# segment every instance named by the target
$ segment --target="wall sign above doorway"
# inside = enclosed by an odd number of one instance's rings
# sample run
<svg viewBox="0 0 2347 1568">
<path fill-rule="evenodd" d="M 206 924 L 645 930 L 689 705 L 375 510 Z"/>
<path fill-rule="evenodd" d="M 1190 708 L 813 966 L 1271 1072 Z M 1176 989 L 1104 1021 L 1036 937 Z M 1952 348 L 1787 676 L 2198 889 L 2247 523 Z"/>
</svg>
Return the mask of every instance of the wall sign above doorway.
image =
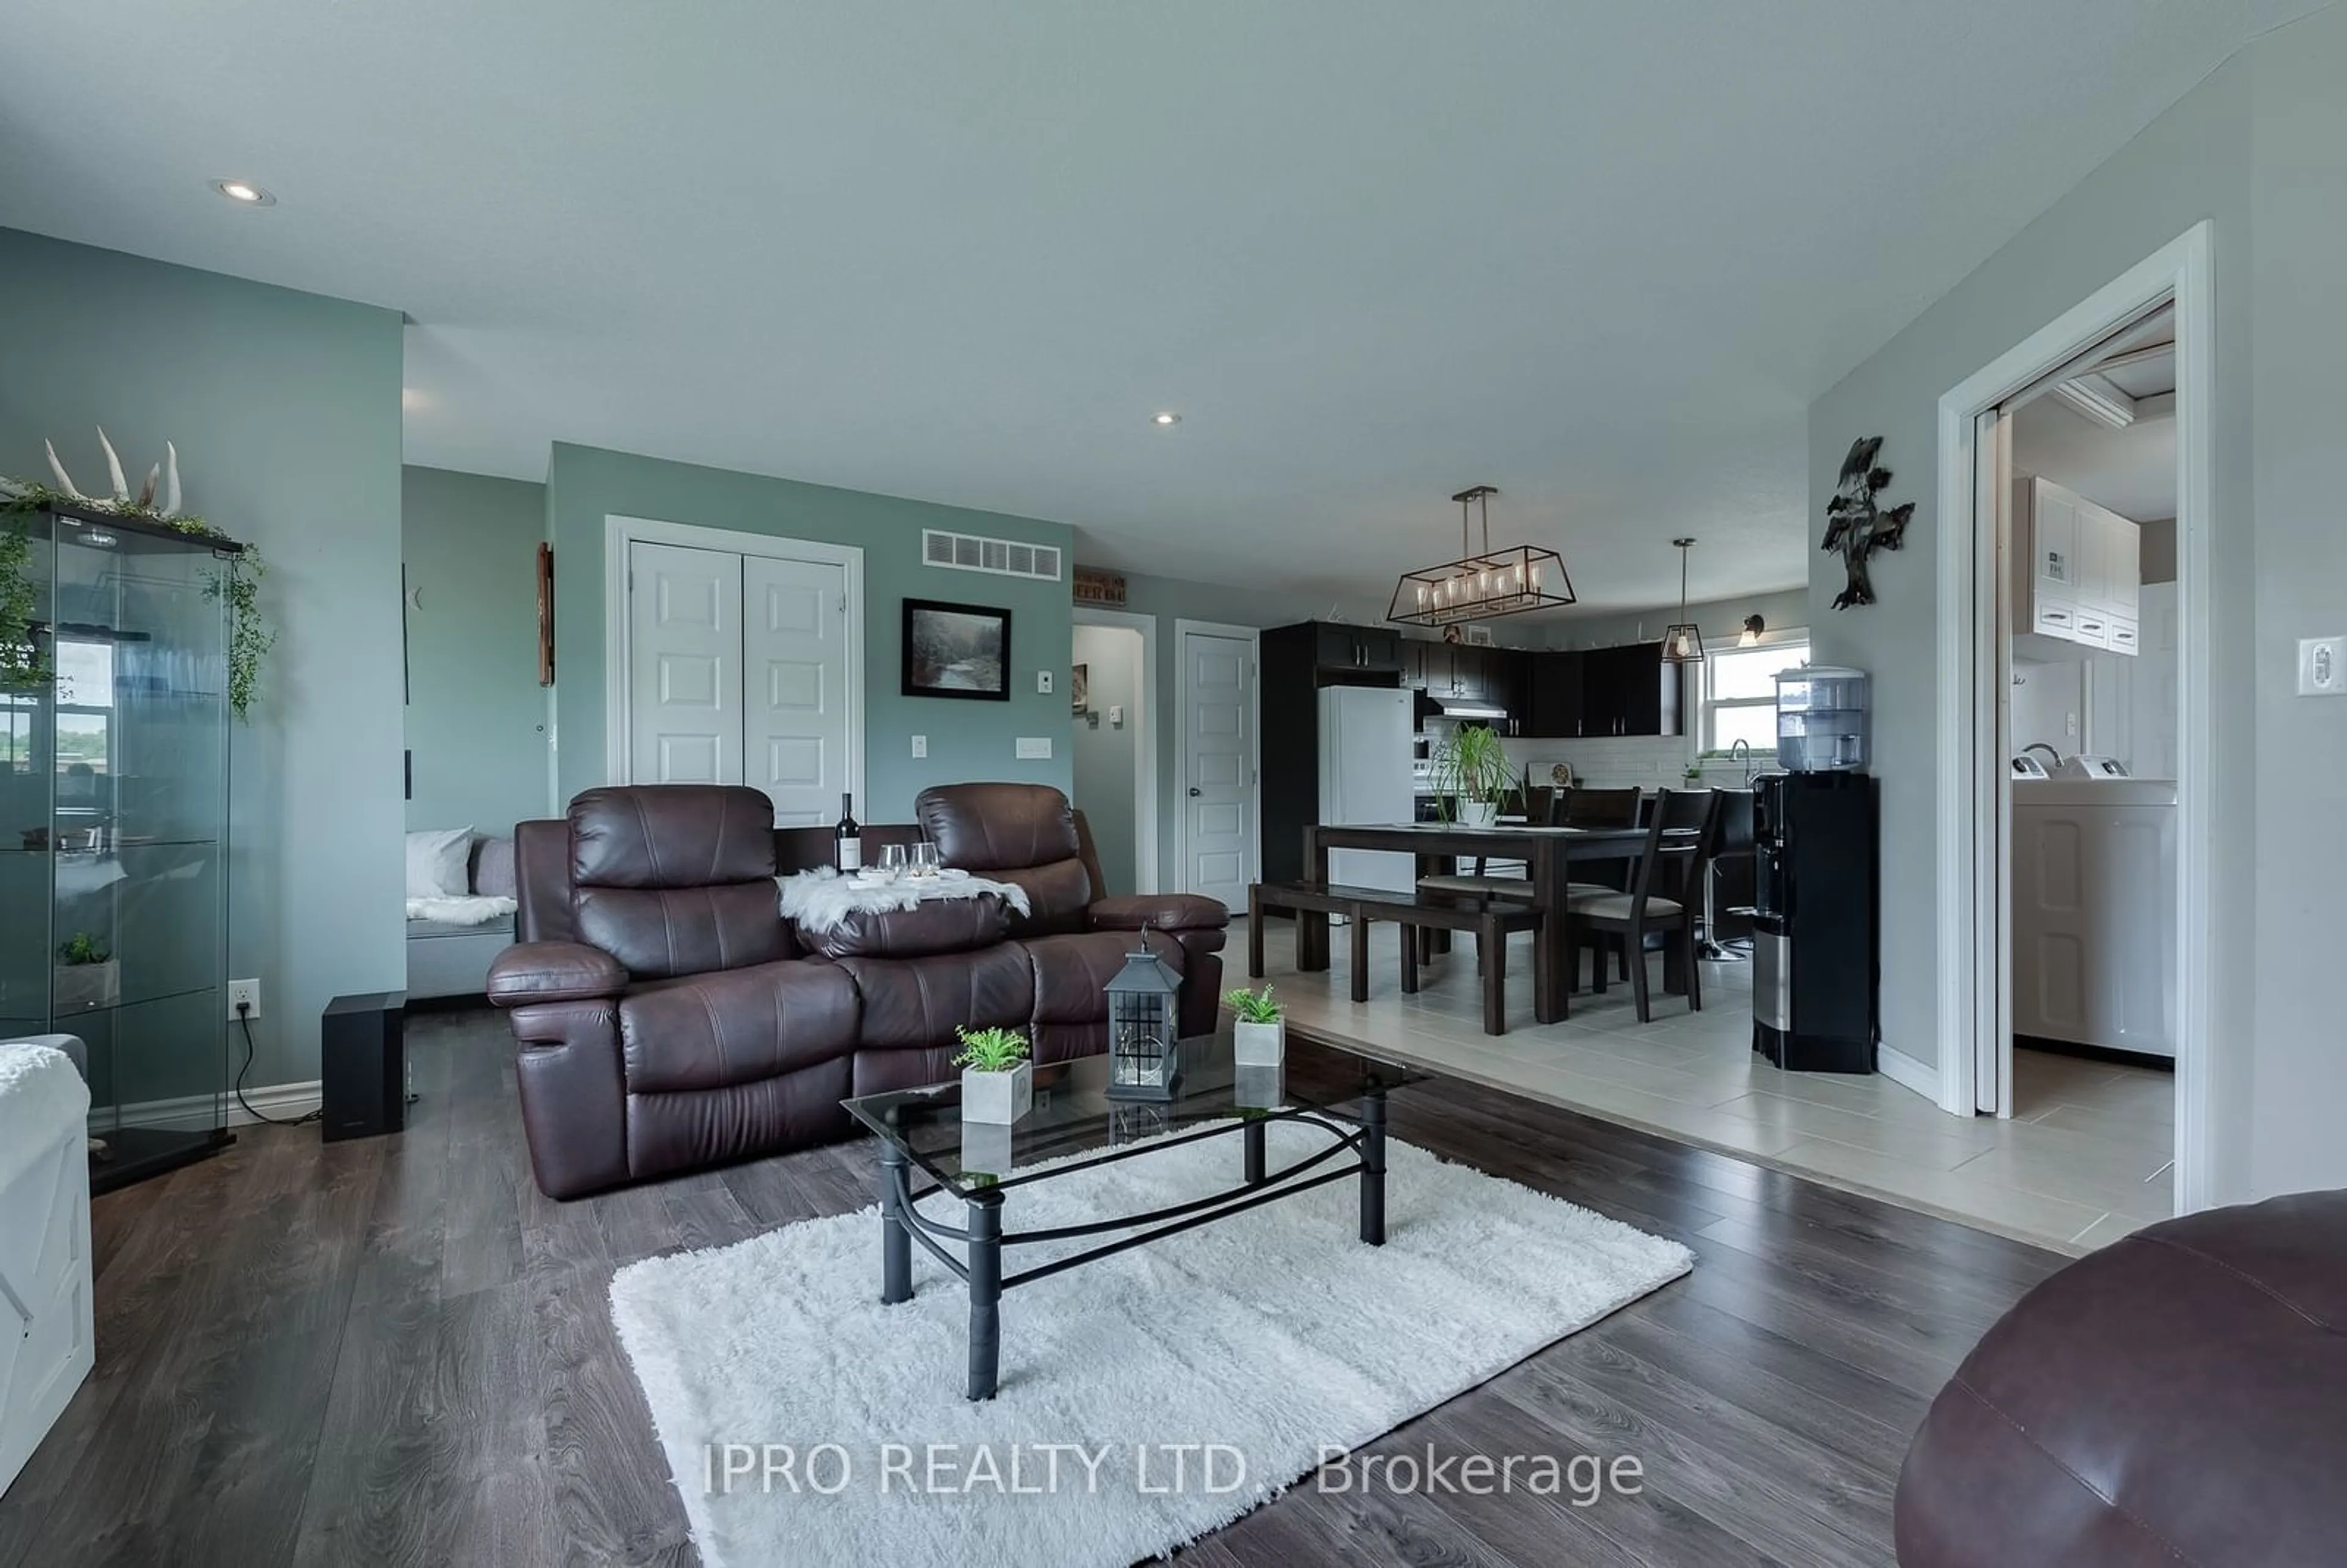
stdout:
<svg viewBox="0 0 2347 1568">
<path fill-rule="evenodd" d="M 1127 602 L 1127 582 L 1122 574 L 1101 569 L 1078 565 L 1071 569 L 1073 603 L 1122 609 Z"/>
</svg>

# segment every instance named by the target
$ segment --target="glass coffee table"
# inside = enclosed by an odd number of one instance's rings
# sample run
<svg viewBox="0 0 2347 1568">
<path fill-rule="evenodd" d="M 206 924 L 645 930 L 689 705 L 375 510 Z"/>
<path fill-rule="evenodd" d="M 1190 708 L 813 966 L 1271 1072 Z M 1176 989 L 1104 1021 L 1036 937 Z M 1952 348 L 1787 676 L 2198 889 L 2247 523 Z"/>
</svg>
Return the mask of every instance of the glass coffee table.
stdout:
<svg viewBox="0 0 2347 1568">
<path fill-rule="evenodd" d="M 967 1395 L 972 1401 L 991 1399 L 997 1389 L 1000 1296 L 1005 1290 L 1348 1177 L 1358 1179 L 1360 1240 L 1377 1246 L 1384 1242 L 1386 1094 L 1432 1075 L 1348 1049 L 1317 1047 L 1309 1090 L 1297 1091 L 1282 1068 L 1235 1066 L 1229 1037 L 1183 1040 L 1180 1093 L 1171 1102 L 1122 1101 L 1107 1096 L 1109 1057 L 1092 1056 L 1034 1069 L 1032 1111 L 1011 1126 L 962 1122 L 958 1082 L 848 1099 L 844 1107 L 879 1140 L 883 1303 L 910 1300 L 910 1248 L 917 1242 L 968 1286 L 969 1313 Z M 1167 1206 L 1078 1225 L 1025 1231 L 1004 1228 L 1005 1202 L 1020 1187 L 1198 1141 L 1229 1137 L 1238 1143 L 1235 1179 L 1229 1188 Z M 1306 1124 L 1326 1132 L 1326 1146 L 1279 1169 L 1267 1169 L 1266 1129 L 1273 1121 Z M 1006 1275 L 1005 1249 L 1093 1236 L 1112 1239 Z M 957 1226 L 924 1214 L 919 1204 L 941 1193 L 961 1200 L 964 1222 Z M 916 1167 L 929 1184 L 915 1191 Z"/>
</svg>

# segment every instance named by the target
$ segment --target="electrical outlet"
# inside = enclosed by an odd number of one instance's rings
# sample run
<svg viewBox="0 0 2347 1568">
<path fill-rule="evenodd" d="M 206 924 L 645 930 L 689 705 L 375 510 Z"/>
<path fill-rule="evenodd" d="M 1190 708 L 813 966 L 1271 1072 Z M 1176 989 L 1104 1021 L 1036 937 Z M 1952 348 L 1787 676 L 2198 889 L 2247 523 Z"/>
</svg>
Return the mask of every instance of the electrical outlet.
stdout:
<svg viewBox="0 0 2347 1568">
<path fill-rule="evenodd" d="M 228 987 L 227 1016 L 232 1021 L 241 1018 L 258 1019 L 261 1011 L 261 982 L 259 979 L 231 980 Z"/>
<path fill-rule="evenodd" d="M 2298 694 L 2301 696 L 2326 696 L 2347 695 L 2347 636 L 2301 640 L 2298 646 Z"/>
<path fill-rule="evenodd" d="M 2075 737 L 2079 732 L 2079 715 L 2075 712 L 2065 712 L 2065 736 Z"/>
<path fill-rule="evenodd" d="M 928 737 L 924 734 L 915 734 L 911 736 L 910 746 L 911 756 L 915 759 L 926 759 L 928 754 Z"/>
<path fill-rule="evenodd" d="M 1050 670 L 1046 669 L 1037 671 L 1037 691 L 1039 694 L 1051 694 L 1053 690 L 1053 672 Z"/>
<path fill-rule="evenodd" d="M 1049 759 L 1053 755 L 1052 742 L 1050 737 L 1030 737 L 1021 736 L 1015 739 L 1015 756 L 1021 760 Z"/>
</svg>

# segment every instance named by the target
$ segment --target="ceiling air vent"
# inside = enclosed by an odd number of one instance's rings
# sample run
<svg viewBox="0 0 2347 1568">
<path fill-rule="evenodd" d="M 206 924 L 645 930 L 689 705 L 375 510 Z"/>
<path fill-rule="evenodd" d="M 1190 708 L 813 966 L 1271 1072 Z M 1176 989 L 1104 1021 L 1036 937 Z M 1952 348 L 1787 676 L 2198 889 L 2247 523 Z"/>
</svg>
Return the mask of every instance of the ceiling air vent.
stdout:
<svg viewBox="0 0 2347 1568">
<path fill-rule="evenodd" d="M 1059 548 L 932 529 L 923 529 L 923 554 L 926 566 L 1055 581 L 1061 578 L 1061 552 Z"/>
</svg>

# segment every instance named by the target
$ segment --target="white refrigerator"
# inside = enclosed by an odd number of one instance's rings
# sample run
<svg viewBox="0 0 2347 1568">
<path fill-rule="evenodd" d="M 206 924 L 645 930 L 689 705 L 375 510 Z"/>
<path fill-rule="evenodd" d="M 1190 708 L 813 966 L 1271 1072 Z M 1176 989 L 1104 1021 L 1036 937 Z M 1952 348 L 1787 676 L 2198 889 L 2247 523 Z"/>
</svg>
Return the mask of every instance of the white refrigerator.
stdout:
<svg viewBox="0 0 2347 1568">
<path fill-rule="evenodd" d="M 1414 693 L 1407 689 L 1328 686 L 1318 690 L 1318 822 L 1324 825 L 1385 825 L 1410 823 L 1415 815 L 1412 770 Z M 1402 891 L 1415 887 L 1415 857 L 1401 853 L 1333 849 L 1328 857 L 1331 882 Z"/>
</svg>

